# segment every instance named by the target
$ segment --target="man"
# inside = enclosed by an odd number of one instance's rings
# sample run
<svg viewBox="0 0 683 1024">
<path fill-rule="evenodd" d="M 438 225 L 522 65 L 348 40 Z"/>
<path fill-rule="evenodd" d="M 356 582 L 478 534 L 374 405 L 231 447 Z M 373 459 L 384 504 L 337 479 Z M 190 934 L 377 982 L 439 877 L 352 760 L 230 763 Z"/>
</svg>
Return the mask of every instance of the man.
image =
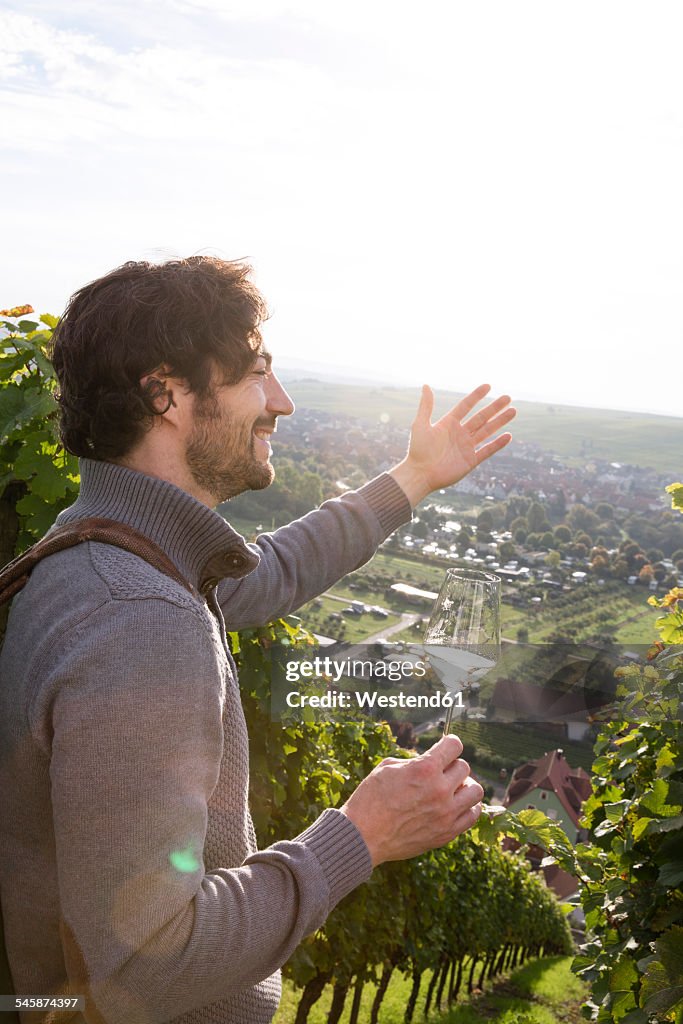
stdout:
<svg viewBox="0 0 683 1024">
<path fill-rule="evenodd" d="M 273 477 L 270 442 L 278 417 L 295 409 L 273 371 L 259 333 L 264 305 L 242 264 L 199 257 L 160 265 L 127 264 L 75 294 L 55 334 L 53 360 L 59 380 L 63 444 L 81 458 L 81 496 L 57 524 L 99 515 L 127 524 L 156 541 L 194 588 L 193 594 L 130 552 L 91 541 L 41 561 L 12 607 L 2 659 L 0 734 L 2 742 L 0 879 L 9 959 L 17 993 L 70 992 L 87 996 L 86 1013 L 69 1019 L 111 1024 L 217 1022 L 266 1023 L 279 1000 L 279 969 L 304 936 L 320 926 L 333 906 L 383 861 L 405 858 L 446 843 L 472 825 L 480 812 L 482 789 L 471 777 L 457 737 L 447 737 L 418 759 L 383 763 L 366 778 L 341 810 L 328 809 L 298 837 L 257 852 L 248 811 L 248 740 L 225 630 L 257 625 L 290 612 L 369 559 L 379 544 L 430 490 L 451 484 L 510 440 L 507 434 L 487 440 L 514 416 L 505 396 L 461 423 L 489 388 L 479 388 L 436 424 L 430 424 L 432 394 L 424 389 L 406 458 L 396 468 L 249 546 L 213 509 L 242 490 L 266 487 Z"/>
</svg>

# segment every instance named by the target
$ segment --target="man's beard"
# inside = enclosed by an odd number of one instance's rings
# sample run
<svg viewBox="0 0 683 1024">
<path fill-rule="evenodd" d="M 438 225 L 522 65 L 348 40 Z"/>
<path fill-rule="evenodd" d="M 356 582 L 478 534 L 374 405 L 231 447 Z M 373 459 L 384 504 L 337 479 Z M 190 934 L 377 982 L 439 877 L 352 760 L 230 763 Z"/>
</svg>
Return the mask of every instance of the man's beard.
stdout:
<svg viewBox="0 0 683 1024">
<path fill-rule="evenodd" d="M 221 413 L 215 399 L 210 397 L 195 404 L 195 419 L 192 432 L 186 447 L 187 464 L 196 483 L 215 498 L 217 504 L 248 490 L 258 490 L 267 487 L 274 480 L 274 471 L 269 462 L 258 459 L 254 451 L 255 441 L 253 430 L 259 427 L 258 421 L 250 425 L 238 424 L 229 416 Z M 274 427 L 272 421 L 262 426 Z"/>
</svg>

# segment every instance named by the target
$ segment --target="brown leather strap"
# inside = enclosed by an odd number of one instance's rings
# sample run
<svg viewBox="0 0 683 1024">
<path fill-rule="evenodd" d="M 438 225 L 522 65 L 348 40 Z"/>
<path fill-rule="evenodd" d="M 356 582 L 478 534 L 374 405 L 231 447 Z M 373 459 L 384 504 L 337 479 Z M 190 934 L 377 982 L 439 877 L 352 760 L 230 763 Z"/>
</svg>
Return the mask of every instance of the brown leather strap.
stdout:
<svg viewBox="0 0 683 1024">
<path fill-rule="evenodd" d="M 6 603 L 24 586 L 36 564 L 49 555 L 87 541 L 95 541 L 120 547 L 138 556 L 181 585 L 191 593 L 196 595 L 195 588 L 185 579 L 171 560 L 159 546 L 143 534 L 125 524 L 105 518 L 91 517 L 56 528 L 25 552 L 6 565 L 0 572 L 0 605 Z"/>
</svg>

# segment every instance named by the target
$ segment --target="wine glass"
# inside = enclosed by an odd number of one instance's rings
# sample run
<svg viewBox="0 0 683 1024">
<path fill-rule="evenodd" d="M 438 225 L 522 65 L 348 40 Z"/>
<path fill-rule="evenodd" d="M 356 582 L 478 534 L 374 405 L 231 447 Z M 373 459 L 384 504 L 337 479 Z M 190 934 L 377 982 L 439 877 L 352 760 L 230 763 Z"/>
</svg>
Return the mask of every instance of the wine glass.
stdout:
<svg viewBox="0 0 683 1024">
<path fill-rule="evenodd" d="M 434 606 L 424 637 L 424 643 L 429 655 L 430 664 L 453 699 L 448 709 L 444 729 L 444 736 L 449 733 L 455 704 L 462 708 L 462 690 L 487 673 L 500 659 L 500 597 L 501 581 L 498 576 L 485 571 L 462 569 L 449 569 Z"/>
</svg>

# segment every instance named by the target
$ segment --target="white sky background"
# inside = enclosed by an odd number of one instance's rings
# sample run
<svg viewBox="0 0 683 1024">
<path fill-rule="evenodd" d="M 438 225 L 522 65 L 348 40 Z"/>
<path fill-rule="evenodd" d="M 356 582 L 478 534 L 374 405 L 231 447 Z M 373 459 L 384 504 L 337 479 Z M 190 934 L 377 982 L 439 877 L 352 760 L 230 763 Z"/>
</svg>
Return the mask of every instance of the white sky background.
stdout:
<svg viewBox="0 0 683 1024">
<path fill-rule="evenodd" d="M 153 3 L 128 0 L 0 3 L 0 113 L 3 268 L 0 306 L 30 302 L 40 311 L 60 312 L 72 290 L 128 259 L 153 259 L 208 251 L 228 258 L 248 257 L 274 314 L 265 334 L 276 358 L 331 364 L 395 381 L 465 390 L 485 380 L 517 397 L 683 415 L 678 361 L 683 333 L 683 6 L 679 1 L 569 0 L 424 0 L 419 5 L 371 0 L 166 0 Z"/>
</svg>

